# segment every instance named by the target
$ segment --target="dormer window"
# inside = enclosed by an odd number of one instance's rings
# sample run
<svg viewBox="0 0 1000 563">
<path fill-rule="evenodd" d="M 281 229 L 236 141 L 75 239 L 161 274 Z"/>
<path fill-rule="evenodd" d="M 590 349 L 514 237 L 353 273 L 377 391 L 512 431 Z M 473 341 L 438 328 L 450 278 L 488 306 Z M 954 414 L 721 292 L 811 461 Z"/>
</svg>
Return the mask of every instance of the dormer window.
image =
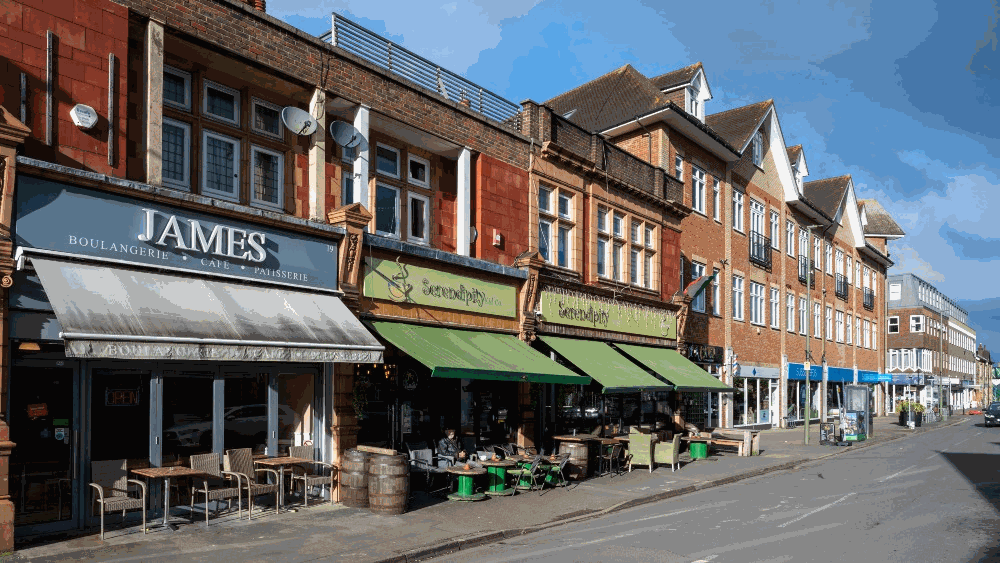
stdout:
<svg viewBox="0 0 1000 563">
<path fill-rule="evenodd" d="M 763 161 L 763 138 L 762 134 L 759 130 L 753 137 L 752 152 L 753 163 L 758 167 L 762 167 Z"/>
<path fill-rule="evenodd" d="M 688 111 L 692 116 L 700 118 L 698 91 L 696 87 L 691 87 L 687 89 L 688 97 Z"/>
</svg>

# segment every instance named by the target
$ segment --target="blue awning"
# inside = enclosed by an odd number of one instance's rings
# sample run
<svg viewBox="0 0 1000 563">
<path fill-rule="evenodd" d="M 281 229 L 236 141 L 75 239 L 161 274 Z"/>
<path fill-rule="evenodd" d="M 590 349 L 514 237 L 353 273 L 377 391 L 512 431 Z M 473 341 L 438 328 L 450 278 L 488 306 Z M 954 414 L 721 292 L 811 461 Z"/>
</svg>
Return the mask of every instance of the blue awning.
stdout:
<svg viewBox="0 0 1000 563">
<path fill-rule="evenodd" d="M 805 380 L 805 371 L 803 363 L 788 363 L 788 380 Z M 822 381 L 822 369 L 821 365 L 812 364 L 810 371 L 810 381 Z"/>
<path fill-rule="evenodd" d="M 862 383 L 877 383 L 893 381 L 893 376 L 890 374 L 885 374 L 872 371 L 865 371 L 859 370 L 858 375 L 858 381 Z"/>
<path fill-rule="evenodd" d="M 854 383 L 854 372 L 853 368 L 832 367 L 828 367 L 828 381 L 837 382 L 847 382 Z"/>
<path fill-rule="evenodd" d="M 885 374 L 890 377 L 890 381 L 895 385 L 924 385 L 925 383 L 924 375 L 920 374 Z"/>
</svg>

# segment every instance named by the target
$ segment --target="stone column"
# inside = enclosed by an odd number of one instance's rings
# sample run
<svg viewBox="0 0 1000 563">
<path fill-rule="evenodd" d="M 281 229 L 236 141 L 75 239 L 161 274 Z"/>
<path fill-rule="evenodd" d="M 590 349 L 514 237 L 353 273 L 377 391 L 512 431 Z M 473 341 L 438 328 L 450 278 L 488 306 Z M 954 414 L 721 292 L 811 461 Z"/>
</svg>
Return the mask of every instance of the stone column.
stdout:
<svg viewBox="0 0 1000 563">
<path fill-rule="evenodd" d="M 370 112 L 368 106 L 360 105 L 357 110 L 353 124 L 355 128 L 364 139 L 356 149 L 356 155 L 353 163 L 354 183 L 353 202 L 359 202 L 367 208 L 370 207 L 369 194 L 370 190 L 369 185 L 370 156 L 375 148 L 369 146 L 370 132 Z"/>
<path fill-rule="evenodd" d="M 326 197 L 329 189 L 326 172 L 326 95 L 324 90 L 317 88 L 314 92 L 310 103 L 309 112 L 317 123 L 317 130 L 312 134 L 308 155 L 309 193 L 309 219 L 323 221 L 326 216 Z"/>
<path fill-rule="evenodd" d="M 469 257 L 471 245 L 471 228 L 472 224 L 471 211 L 471 153 L 468 148 L 463 148 L 460 153 L 457 164 L 457 187 L 456 210 L 456 254 Z"/>
</svg>

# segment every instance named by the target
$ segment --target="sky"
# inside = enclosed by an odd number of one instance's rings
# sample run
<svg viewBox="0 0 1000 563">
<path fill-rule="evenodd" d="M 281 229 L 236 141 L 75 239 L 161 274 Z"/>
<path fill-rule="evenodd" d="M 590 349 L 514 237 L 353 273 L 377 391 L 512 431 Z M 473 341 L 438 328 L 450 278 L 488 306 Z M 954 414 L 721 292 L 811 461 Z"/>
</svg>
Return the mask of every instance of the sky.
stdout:
<svg viewBox="0 0 1000 563">
<path fill-rule="evenodd" d="M 702 61 L 713 96 L 705 111 L 711 114 L 773 97 L 787 145 L 803 144 L 811 181 L 851 173 L 859 198 L 876 198 L 894 217 L 908 236 L 889 244 L 894 273 L 913 272 L 970 310 L 970 322 L 979 332 L 979 339 L 1000 356 L 1000 107 L 999 0 L 928 1 L 745 1 L 720 2 L 620 1 L 613 4 L 591 0 L 459 0 L 451 1 L 288 0 L 268 4 L 268 13 L 316 36 L 329 30 L 333 11 L 516 103 L 529 98 L 541 102 L 629 63 L 649 77 Z"/>
</svg>

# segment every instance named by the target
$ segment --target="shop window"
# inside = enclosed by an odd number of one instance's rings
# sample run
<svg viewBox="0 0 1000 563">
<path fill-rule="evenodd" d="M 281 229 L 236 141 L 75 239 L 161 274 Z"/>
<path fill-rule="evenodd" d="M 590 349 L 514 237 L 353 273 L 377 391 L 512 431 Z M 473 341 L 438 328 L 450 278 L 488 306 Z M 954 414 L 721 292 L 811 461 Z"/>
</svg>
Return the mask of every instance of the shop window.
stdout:
<svg viewBox="0 0 1000 563">
<path fill-rule="evenodd" d="M 191 74 L 168 66 L 164 66 L 163 71 L 163 99 L 165 104 L 186 111 L 190 111 L 191 107 Z"/>
<path fill-rule="evenodd" d="M 175 374 L 163 376 L 163 438 L 162 457 L 164 462 L 187 464 L 190 455 L 209 453 L 213 450 L 213 390 L 214 372 L 172 372 Z"/>
<path fill-rule="evenodd" d="M 210 131 L 206 130 L 203 132 L 202 153 L 202 184 L 204 193 L 233 201 L 238 201 L 239 193 L 239 141 Z"/>
<path fill-rule="evenodd" d="M 309 443 L 317 444 L 319 436 L 314 435 L 315 430 L 313 424 L 314 413 L 313 406 L 315 391 L 315 375 L 312 371 L 302 373 L 282 373 L 277 376 L 278 412 L 278 450 L 277 455 L 287 455 L 289 446 L 300 446 Z"/>
<path fill-rule="evenodd" d="M 164 117 L 162 131 L 162 169 L 163 181 L 168 186 L 184 190 L 190 190 L 190 140 L 191 128 L 188 124 Z"/>
<path fill-rule="evenodd" d="M 283 186 L 284 182 L 283 155 L 260 147 L 251 147 L 252 172 L 251 179 L 251 186 L 252 202 L 280 210 L 283 206 Z"/>
<path fill-rule="evenodd" d="M 392 147 L 378 143 L 376 147 L 376 169 L 379 174 L 389 177 L 398 179 L 400 178 L 399 169 L 399 151 Z"/>
<path fill-rule="evenodd" d="M 399 190 L 394 187 L 382 184 L 377 184 L 376 191 L 376 215 L 375 219 L 376 227 L 376 233 L 381 235 L 395 238 L 399 238 Z"/>
<path fill-rule="evenodd" d="M 281 107 L 255 98 L 251 100 L 252 110 L 252 127 L 255 132 L 278 139 L 282 139 L 283 135 L 282 124 L 280 117 Z"/>
<path fill-rule="evenodd" d="M 228 373 L 224 383 L 224 412 L 223 417 L 224 439 L 224 449 L 250 448 L 258 453 L 264 453 L 268 440 L 267 395 L 270 373 Z M 276 452 L 267 452 L 273 456 Z"/>
<path fill-rule="evenodd" d="M 430 172 L 430 165 L 429 161 L 414 155 L 408 155 L 408 182 L 419 187 L 430 188 L 429 178 Z"/>
<path fill-rule="evenodd" d="M 239 127 L 240 93 L 236 90 L 208 80 L 204 82 L 202 111 L 207 116 L 234 126 Z"/>
<path fill-rule="evenodd" d="M 429 217 L 429 199 L 422 195 L 414 193 L 408 193 L 409 205 L 409 213 L 408 217 L 409 225 L 408 241 L 424 244 L 429 243 L 429 231 L 428 227 Z"/>
</svg>

